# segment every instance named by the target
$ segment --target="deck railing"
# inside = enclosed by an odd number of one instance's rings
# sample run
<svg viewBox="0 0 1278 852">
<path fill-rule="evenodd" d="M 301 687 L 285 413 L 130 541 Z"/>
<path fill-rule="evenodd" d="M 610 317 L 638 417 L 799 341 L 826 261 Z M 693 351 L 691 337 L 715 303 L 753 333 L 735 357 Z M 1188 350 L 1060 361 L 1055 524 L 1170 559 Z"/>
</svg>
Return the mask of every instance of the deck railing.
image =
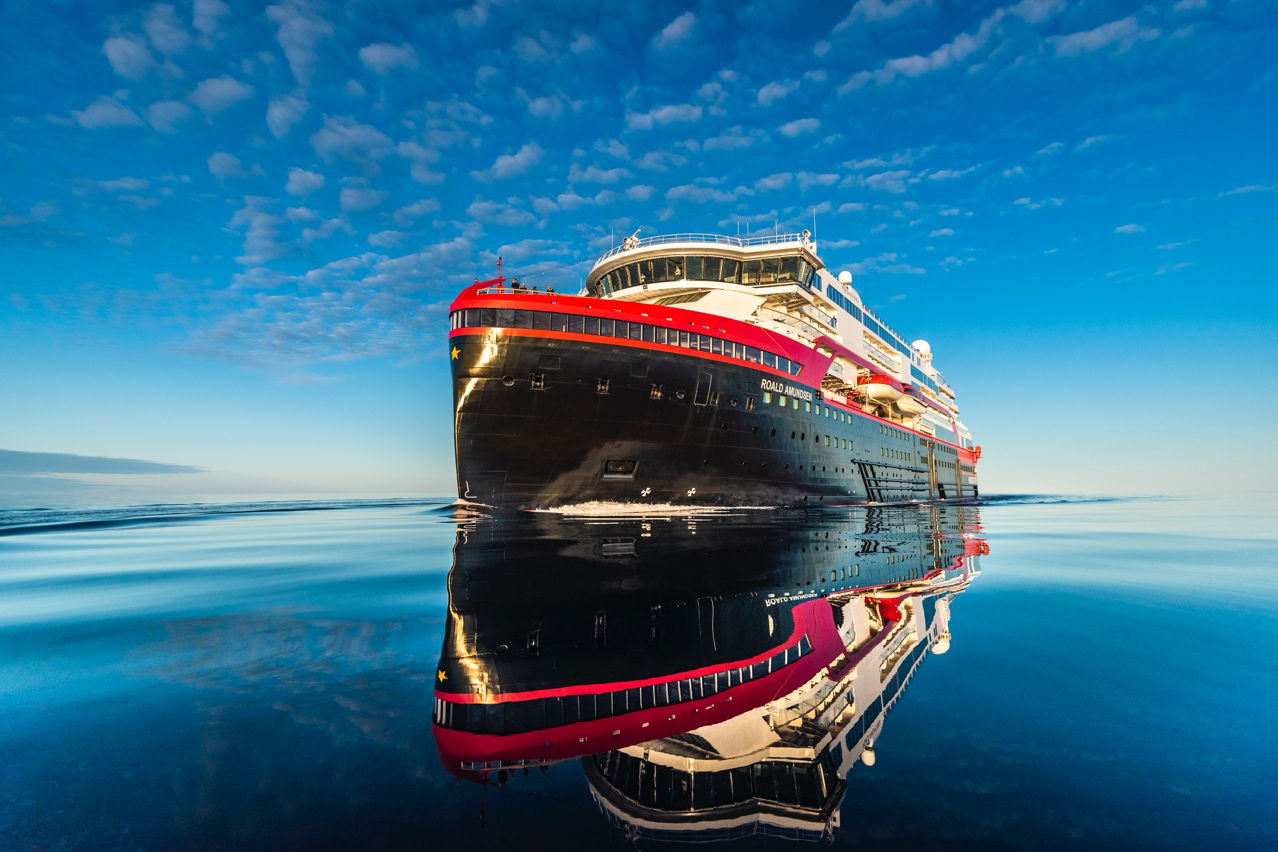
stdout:
<svg viewBox="0 0 1278 852">
<path fill-rule="evenodd" d="M 621 243 L 600 256 L 595 265 L 623 252 L 647 247 L 680 243 L 690 243 L 732 246 L 740 248 L 745 247 L 804 242 L 803 234 L 792 233 L 753 237 L 736 237 L 713 234 L 685 233 L 687 234 L 670 234 L 641 238 L 627 238 Z"/>
</svg>

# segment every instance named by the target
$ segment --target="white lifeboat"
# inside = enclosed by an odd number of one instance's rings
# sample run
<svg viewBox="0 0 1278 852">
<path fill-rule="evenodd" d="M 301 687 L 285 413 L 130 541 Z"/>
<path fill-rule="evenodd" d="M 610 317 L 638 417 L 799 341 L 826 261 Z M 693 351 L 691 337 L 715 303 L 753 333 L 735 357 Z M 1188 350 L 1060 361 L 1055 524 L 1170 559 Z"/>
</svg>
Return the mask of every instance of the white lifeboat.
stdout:
<svg viewBox="0 0 1278 852">
<path fill-rule="evenodd" d="M 914 397 L 909 395 L 903 395 L 895 401 L 897 408 L 906 415 L 914 417 L 921 416 L 926 410 L 926 406 L 920 401 Z"/>
<path fill-rule="evenodd" d="M 858 376 L 858 390 L 869 399 L 874 401 L 889 403 L 895 402 L 902 398 L 903 394 L 899 387 L 895 386 L 889 377 L 881 375 Z"/>
</svg>

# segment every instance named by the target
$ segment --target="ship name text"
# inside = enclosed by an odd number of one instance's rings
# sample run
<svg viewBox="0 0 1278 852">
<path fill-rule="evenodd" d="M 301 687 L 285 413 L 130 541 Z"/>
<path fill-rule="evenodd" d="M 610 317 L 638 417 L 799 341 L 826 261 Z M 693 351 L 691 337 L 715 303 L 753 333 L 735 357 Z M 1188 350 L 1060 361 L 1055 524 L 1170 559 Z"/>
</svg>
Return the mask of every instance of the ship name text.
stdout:
<svg viewBox="0 0 1278 852">
<path fill-rule="evenodd" d="M 811 391 L 765 378 L 761 380 L 760 389 L 794 397 L 810 402 L 814 399 Z"/>
</svg>

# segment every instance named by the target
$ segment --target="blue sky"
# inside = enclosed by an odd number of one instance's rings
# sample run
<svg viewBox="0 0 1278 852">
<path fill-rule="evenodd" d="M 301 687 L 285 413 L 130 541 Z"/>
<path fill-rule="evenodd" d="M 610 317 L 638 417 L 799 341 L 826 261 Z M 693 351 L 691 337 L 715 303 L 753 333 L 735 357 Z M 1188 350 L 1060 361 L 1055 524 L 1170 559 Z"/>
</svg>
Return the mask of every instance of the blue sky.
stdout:
<svg viewBox="0 0 1278 852">
<path fill-rule="evenodd" d="M 453 491 L 445 310 L 456 290 L 504 258 L 507 269 L 572 288 L 615 235 L 815 227 L 820 254 L 832 270 L 851 269 L 863 298 L 903 335 L 928 338 L 984 453 L 983 491 L 1142 493 L 1274 489 L 1275 276 L 1272 256 L 1278 213 L 1278 10 L 1264 1 L 932 3 L 924 2 L 660 4 L 243 3 L 202 0 L 169 4 L 11 4 L 0 49 L 0 449 L 143 460 L 176 466 L 164 472 L 101 461 L 0 467 L 0 489 L 10 502 L 124 501 L 249 494 L 449 494 Z"/>
</svg>

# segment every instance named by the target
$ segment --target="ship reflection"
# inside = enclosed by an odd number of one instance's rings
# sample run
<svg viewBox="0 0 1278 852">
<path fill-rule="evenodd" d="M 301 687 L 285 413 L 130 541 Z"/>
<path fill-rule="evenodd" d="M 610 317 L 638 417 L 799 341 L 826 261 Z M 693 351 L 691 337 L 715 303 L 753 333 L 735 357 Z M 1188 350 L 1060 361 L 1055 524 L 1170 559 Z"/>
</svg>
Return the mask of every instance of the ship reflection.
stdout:
<svg viewBox="0 0 1278 852">
<path fill-rule="evenodd" d="M 728 514 L 693 520 L 567 520 L 554 518 L 478 522 L 461 528 L 450 582 L 449 618 L 436 681 L 433 730 L 445 768 L 462 779 L 505 785 L 514 773 L 578 757 L 600 811 L 631 839 L 716 840 L 761 833 L 815 841 L 836 832 L 847 773 L 859 762 L 874 763 L 873 744 L 888 714 L 927 654 L 948 650 L 951 600 L 979 573 L 979 519 L 973 507 L 848 509 L 841 512 Z"/>
</svg>

